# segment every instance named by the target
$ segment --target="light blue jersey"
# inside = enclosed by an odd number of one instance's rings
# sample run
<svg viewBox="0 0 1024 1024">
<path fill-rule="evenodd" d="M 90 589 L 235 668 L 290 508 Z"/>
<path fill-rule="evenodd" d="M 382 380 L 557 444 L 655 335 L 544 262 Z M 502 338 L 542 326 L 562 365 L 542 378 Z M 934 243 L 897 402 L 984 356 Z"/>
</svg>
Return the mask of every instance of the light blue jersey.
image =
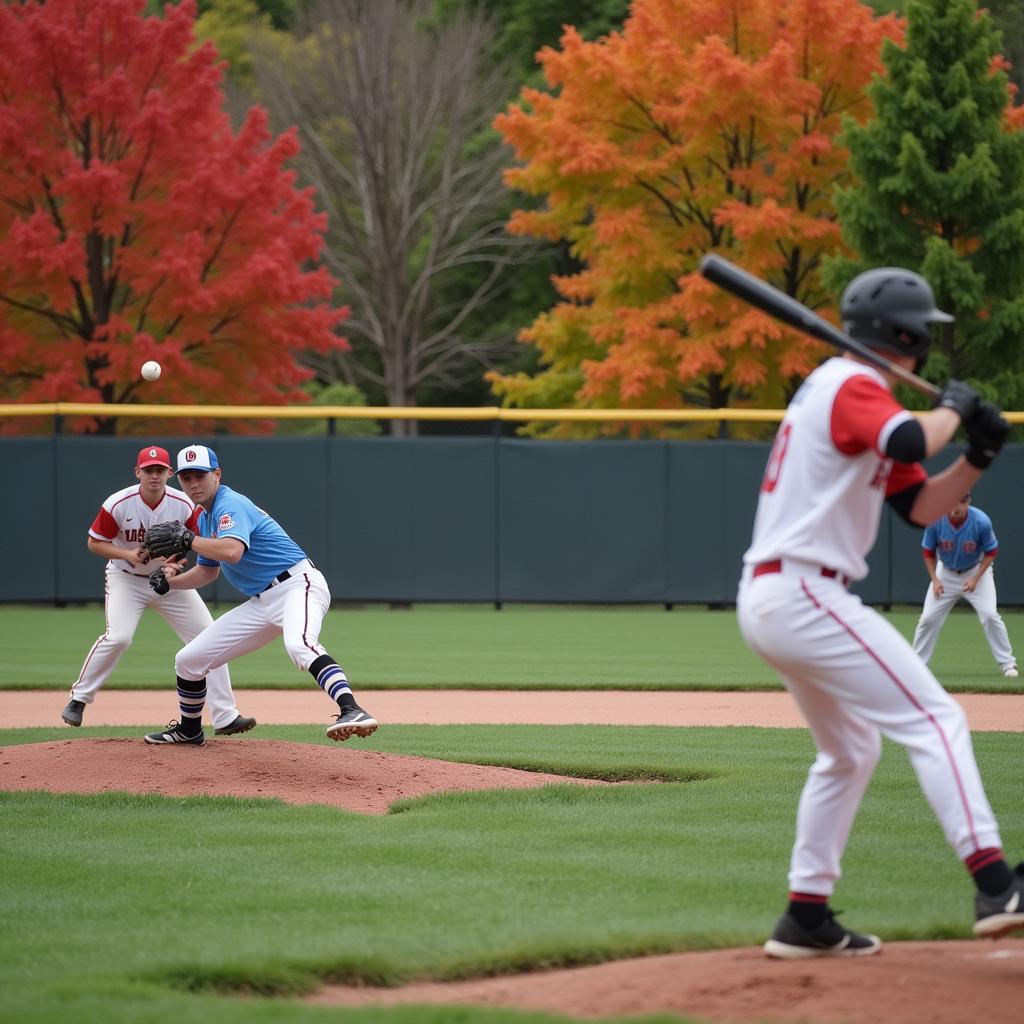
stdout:
<svg viewBox="0 0 1024 1024">
<path fill-rule="evenodd" d="M 934 553 L 947 568 L 960 572 L 975 566 L 986 554 L 995 554 L 998 544 L 989 516 L 979 508 L 968 506 L 966 519 L 960 524 L 954 526 L 948 515 L 926 527 L 921 545 L 926 553 Z"/>
<path fill-rule="evenodd" d="M 245 544 L 245 552 L 237 564 L 222 563 L 202 555 L 197 555 L 197 564 L 220 568 L 225 578 L 240 591 L 250 596 L 258 595 L 282 572 L 308 556 L 270 515 L 258 507 L 247 497 L 221 483 L 216 493 L 209 513 L 204 509 L 200 514 L 198 523 L 200 536 L 217 539 L 234 538 Z"/>
</svg>

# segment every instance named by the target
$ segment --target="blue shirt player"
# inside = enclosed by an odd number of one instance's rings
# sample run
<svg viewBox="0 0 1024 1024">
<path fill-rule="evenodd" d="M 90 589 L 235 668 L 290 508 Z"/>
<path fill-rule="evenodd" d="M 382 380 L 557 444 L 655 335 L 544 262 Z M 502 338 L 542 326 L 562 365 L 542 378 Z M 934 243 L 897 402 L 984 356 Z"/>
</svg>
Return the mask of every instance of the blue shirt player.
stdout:
<svg viewBox="0 0 1024 1024">
<path fill-rule="evenodd" d="M 379 723 L 357 704 L 343 669 L 319 643 L 319 631 L 332 599 L 325 578 L 277 521 L 242 494 L 223 484 L 217 455 L 211 448 L 195 443 L 177 453 L 177 474 L 182 487 L 200 509 L 197 533 L 176 522 L 164 536 L 147 534 L 149 550 L 195 551 L 196 565 L 187 570 L 167 564 L 150 576 L 154 590 L 201 588 L 220 574 L 250 599 L 225 613 L 178 652 L 175 659 L 180 718 L 164 731 L 146 735 L 146 742 L 154 744 L 180 743 L 202 745 L 205 741 L 201 723 L 208 672 L 265 645 L 280 634 L 289 657 L 298 668 L 309 672 L 320 687 L 338 704 L 339 714 L 325 732 L 334 741 L 371 735 Z"/>
<path fill-rule="evenodd" d="M 968 491 L 947 515 L 926 527 L 922 541 L 922 551 L 930 582 L 913 641 L 914 650 L 925 662 L 929 661 L 936 647 L 938 636 L 950 610 L 962 596 L 970 603 L 978 615 L 991 651 L 1004 676 L 1017 679 L 1018 671 L 1005 624 L 997 609 L 997 598 L 992 565 L 998 550 L 998 543 L 989 515 L 973 505 Z"/>
</svg>

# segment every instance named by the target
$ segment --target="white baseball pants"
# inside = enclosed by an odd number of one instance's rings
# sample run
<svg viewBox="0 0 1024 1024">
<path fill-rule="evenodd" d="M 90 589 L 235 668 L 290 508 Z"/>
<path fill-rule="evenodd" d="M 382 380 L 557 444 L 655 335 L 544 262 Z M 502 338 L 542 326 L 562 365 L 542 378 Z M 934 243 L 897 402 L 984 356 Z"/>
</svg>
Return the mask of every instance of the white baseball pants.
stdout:
<svg viewBox="0 0 1024 1024">
<path fill-rule="evenodd" d="M 979 776 L 965 715 L 900 634 L 889 622 L 847 591 L 839 580 L 823 578 L 820 567 L 786 560 L 781 573 L 752 578 L 748 568 L 738 594 L 739 626 L 749 646 L 777 670 L 808 721 L 818 752 L 800 798 L 789 875 L 790 891 L 830 896 L 841 873 L 840 862 L 859 803 L 876 766 L 883 735 L 906 747 L 923 791 L 956 854 L 962 859 L 980 849 L 1002 846 L 999 831 Z"/>
<path fill-rule="evenodd" d="M 943 586 L 943 596 L 936 597 L 930 581 L 925 597 L 921 615 L 916 626 L 912 648 L 924 662 L 929 662 L 935 650 L 940 632 L 952 608 L 961 597 L 969 602 L 978 615 L 987 641 L 993 656 L 1000 668 L 1015 665 L 1015 660 L 1005 624 L 997 609 L 997 597 L 992 566 L 984 573 L 973 592 L 964 592 L 964 582 L 975 574 L 976 568 L 961 573 L 946 567 L 939 561 L 935 572 Z"/>
<path fill-rule="evenodd" d="M 230 610 L 220 617 L 178 653 L 175 660 L 176 673 L 184 679 L 197 680 L 207 677 L 231 660 L 263 647 L 280 634 L 289 657 L 299 669 L 305 670 L 326 651 L 319 644 L 319 631 L 332 599 L 325 578 L 306 558 L 290 568 L 291 577 Z"/>
<path fill-rule="evenodd" d="M 214 620 L 196 590 L 172 590 L 160 597 L 149 587 L 148 576 L 134 574 L 108 565 L 105 578 L 105 632 L 97 640 L 86 657 L 79 676 L 71 690 L 71 698 L 90 704 L 132 642 L 141 614 L 150 606 L 167 622 L 183 642 L 188 642 L 203 632 Z M 215 728 L 223 727 L 233 721 L 239 714 L 231 687 L 229 670 L 225 667 L 211 674 L 207 683 L 211 719 Z"/>
</svg>

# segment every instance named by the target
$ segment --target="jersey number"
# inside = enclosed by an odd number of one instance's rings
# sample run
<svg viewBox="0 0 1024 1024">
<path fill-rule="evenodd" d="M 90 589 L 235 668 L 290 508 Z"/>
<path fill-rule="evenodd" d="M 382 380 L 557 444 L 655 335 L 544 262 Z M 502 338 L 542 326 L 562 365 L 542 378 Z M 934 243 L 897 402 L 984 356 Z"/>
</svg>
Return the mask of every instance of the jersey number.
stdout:
<svg viewBox="0 0 1024 1024">
<path fill-rule="evenodd" d="M 776 435 L 762 481 L 761 491 L 769 493 L 773 492 L 777 486 L 783 461 L 787 452 L 792 428 L 791 424 L 787 423 L 783 425 Z"/>
</svg>

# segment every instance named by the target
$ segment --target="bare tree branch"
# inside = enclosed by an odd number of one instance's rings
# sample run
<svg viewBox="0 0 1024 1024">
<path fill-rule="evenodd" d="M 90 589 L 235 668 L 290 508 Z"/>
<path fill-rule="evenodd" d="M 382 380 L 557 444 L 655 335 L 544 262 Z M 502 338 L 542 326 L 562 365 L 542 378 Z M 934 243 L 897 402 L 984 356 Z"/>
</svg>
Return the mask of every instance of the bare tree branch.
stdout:
<svg viewBox="0 0 1024 1024">
<path fill-rule="evenodd" d="M 507 72 L 489 61 L 495 30 L 482 14 L 464 12 L 438 27 L 430 0 L 321 0 L 308 8 L 295 52 L 287 56 L 254 38 L 254 66 L 262 95 L 279 127 L 297 123 L 304 148 L 297 161 L 302 177 L 315 188 L 329 219 L 327 264 L 342 282 L 342 296 L 353 311 L 344 328 L 355 350 L 343 357 L 309 357 L 309 366 L 381 387 L 390 405 L 415 405 L 419 387 L 452 380 L 472 366 L 478 375 L 491 356 L 509 349 L 512 337 L 496 332 L 485 338 L 466 338 L 462 328 L 503 289 L 512 269 L 536 248 L 536 243 L 511 237 L 503 230 L 509 198 L 501 177 L 512 156 L 489 126 L 512 92 Z M 461 303 L 450 302 L 455 278 L 465 281 Z"/>
</svg>

